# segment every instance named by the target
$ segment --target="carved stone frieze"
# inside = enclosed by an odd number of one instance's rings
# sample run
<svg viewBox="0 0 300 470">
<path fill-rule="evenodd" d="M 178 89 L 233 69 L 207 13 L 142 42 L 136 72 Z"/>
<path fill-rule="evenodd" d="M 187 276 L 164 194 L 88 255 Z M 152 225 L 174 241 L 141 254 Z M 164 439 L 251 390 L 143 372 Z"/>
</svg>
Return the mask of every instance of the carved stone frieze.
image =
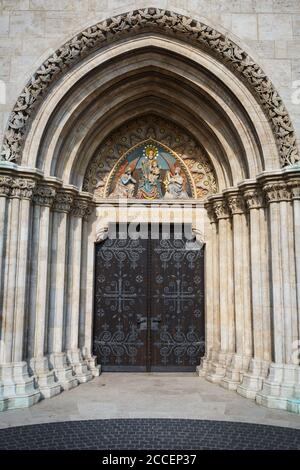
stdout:
<svg viewBox="0 0 300 470">
<path fill-rule="evenodd" d="M 22 143 L 28 122 L 34 109 L 42 96 L 54 80 L 65 72 L 73 64 L 90 53 L 125 35 L 151 30 L 183 38 L 200 47 L 204 48 L 222 61 L 247 84 L 251 91 L 263 108 L 272 125 L 281 158 L 281 166 L 293 165 L 299 158 L 293 126 L 281 98 L 270 80 L 260 67 L 248 54 L 230 39 L 207 25 L 201 22 L 170 11 L 156 8 L 146 8 L 119 15 L 103 21 L 79 33 L 50 56 L 32 76 L 20 95 L 10 115 L 1 153 L 1 160 L 21 162 Z"/>
</svg>

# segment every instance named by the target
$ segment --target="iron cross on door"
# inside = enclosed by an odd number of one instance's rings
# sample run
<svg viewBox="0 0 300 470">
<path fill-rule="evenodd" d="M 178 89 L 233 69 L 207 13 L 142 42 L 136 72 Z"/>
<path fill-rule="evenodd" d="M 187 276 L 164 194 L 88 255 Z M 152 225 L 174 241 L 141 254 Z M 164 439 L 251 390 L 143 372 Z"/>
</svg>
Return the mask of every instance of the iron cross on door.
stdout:
<svg viewBox="0 0 300 470">
<path fill-rule="evenodd" d="M 118 228 L 117 236 L 96 244 L 95 255 L 94 352 L 103 371 L 194 371 L 204 353 L 205 342 L 204 337 L 204 249 L 194 240 L 187 239 L 182 231 L 174 230 L 174 226 L 165 235 L 160 225 L 157 238 L 151 238 L 151 229 L 147 229 L 147 237 L 134 239 L 127 236 L 123 239 Z"/>
</svg>

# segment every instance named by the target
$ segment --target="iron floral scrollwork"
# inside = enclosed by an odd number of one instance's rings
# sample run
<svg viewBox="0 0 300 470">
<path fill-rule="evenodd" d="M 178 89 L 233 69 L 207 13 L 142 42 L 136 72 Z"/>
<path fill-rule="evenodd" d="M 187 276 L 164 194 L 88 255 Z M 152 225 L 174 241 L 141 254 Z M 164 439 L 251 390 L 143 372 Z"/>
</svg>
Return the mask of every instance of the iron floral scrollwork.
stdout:
<svg viewBox="0 0 300 470">
<path fill-rule="evenodd" d="M 179 324 L 175 329 L 175 334 L 168 330 L 168 326 L 164 325 L 161 330 L 159 338 L 155 343 L 155 346 L 159 348 L 159 351 L 163 364 L 167 365 L 171 356 L 175 357 L 175 362 L 179 365 L 183 363 L 187 358 L 190 365 L 195 365 L 199 359 L 200 354 L 205 350 L 205 343 L 204 338 L 198 335 L 194 326 L 190 326 L 186 332 L 183 331 L 181 326 Z"/>
<path fill-rule="evenodd" d="M 139 331 L 137 327 L 132 325 L 127 333 L 125 333 L 121 324 L 118 324 L 116 330 L 112 332 L 109 329 L 109 325 L 103 324 L 103 331 L 98 335 L 100 336 L 94 338 L 94 345 L 96 352 L 100 355 L 102 364 L 106 364 L 111 360 L 111 356 L 114 357 L 116 364 L 121 364 L 125 355 L 131 365 L 135 365 L 139 347 L 143 346 L 143 342 L 139 338 Z"/>
</svg>

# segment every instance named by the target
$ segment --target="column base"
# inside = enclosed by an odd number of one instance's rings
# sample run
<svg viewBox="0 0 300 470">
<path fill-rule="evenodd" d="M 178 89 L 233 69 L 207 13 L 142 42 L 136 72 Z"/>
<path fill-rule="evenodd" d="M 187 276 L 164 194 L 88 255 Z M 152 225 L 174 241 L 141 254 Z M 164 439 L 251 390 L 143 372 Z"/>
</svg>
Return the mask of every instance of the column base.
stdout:
<svg viewBox="0 0 300 470">
<path fill-rule="evenodd" d="M 5 364 L 0 365 L 0 411 L 19 408 L 24 408 L 32 406 L 40 400 L 41 396 L 39 389 L 35 387 L 34 377 L 30 377 L 28 371 L 27 363 L 23 360 L 22 362 Z"/>
<path fill-rule="evenodd" d="M 244 373 L 248 370 L 250 360 L 249 356 L 234 354 L 232 358 L 231 362 L 229 366 L 226 370 L 225 377 L 221 380 L 220 385 L 224 388 L 230 390 L 237 390 L 238 385 L 240 384 L 243 378 Z"/>
<path fill-rule="evenodd" d="M 67 356 L 69 361 L 72 366 L 75 373 L 76 378 L 79 382 L 80 383 L 84 383 L 89 381 L 92 380 L 93 376 L 92 372 L 88 368 L 87 362 L 83 359 L 80 349 L 75 349 L 77 350 L 71 350 L 67 351 Z"/>
<path fill-rule="evenodd" d="M 53 369 L 58 382 L 61 386 L 63 390 L 69 390 L 79 385 L 79 383 L 74 373 L 73 369 L 67 362 L 67 358 L 66 353 L 61 352 L 59 353 L 51 353 L 49 356 L 49 362 Z"/>
<path fill-rule="evenodd" d="M 48 358 L 44 356 L 45 357 L 39 357 L 30 359 L 30 366 L 34 374 L 40 390 L 42 398 L 51 398 L 62 392 L 62 388 L 55 378 L 54 371 L 49 369 L 49 365 Z"/>
<path fill-rule="evenodd" d="M 201 364 L 196 367 L 196 373 L 200 376 L 205 377 L 208 372 L 210 367 L 211 359 L 211 352 L 208 352 L 205 356 L 201 358 L 200 363 Z"/>
<path fill-rule="evenodd" d="M 205 376 L 206 380 L 213 383 L 217 383 L 219 384 L 223 378 L 226 372 L 227 367 L 230 362 L 233 353 L 219 352 L 214 354 L 214 356 L 211 361 L 209 369 L 206 375 Z"/>
<path fill-rule="evenodd" d="M 271 363 L 269 376 L 264 380 L 262 390 L 258 392 L 255 399 L 258 404 L 271 408 L 275 408 L 285 410 L 287 410 L 288 405 L 288 401 L 292 402 L 297 384 L 297 378 L 300 366 L 291 364 L 283 364 Z"/>
<path fill-rule="evenodd" d="M 255 399 L 258 392 L 262 390 L 263 382 L 266 378 L 268 374 L 270 362 L 253 358 L 250 362 L 249 371 L 244 374 L 241 384 L 237 388 L 237 393 L 242 396 L 246 398 Z"/>
</svg>

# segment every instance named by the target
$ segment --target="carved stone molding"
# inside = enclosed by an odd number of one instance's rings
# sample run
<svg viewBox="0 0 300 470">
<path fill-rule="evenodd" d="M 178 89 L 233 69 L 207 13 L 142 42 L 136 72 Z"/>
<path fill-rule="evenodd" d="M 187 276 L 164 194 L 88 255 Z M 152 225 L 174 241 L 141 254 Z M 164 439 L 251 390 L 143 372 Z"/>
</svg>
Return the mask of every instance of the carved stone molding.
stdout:
<svg viewBox="0 0 300 470">
<path fill-rule="evenodd" d="M 108 226 L 101 226 L 96 228 L 96 242 L 104 241 L 108 236 L 109 229 Z"/>
<path fill-rule="evenodd" d="M 33 198 L 35 204 L 43 206 L 51 207 L 53 203 L 55 197 L 56 191 L 53 187 L 46 184 L 41 184 L 37 185 L 34 191 Z"/>
<path fill-rule="evenodd" d="M 63 190 L 59 190 L 56 194 L 52 208 L 53 211 L 66 213 L 70 212 L 72 207 L 73 201 L 74 198 L 72 194 Z"/>
<path fill-rule="evenodd" d="M 269 203 L 286 201 L 290 201 L 291 199 L 291 193 L 287 184 L 288 183 L 282 182 L 269 182 L 264 185 L 263 188 L 266 197 L 266 201 Z"/>
<path fill-rule="evenodd" d="M 30 79 L 20 95 L 10 115 L 1 153 L 2 160 L 21 162 L 22 143 L 32 112 L 53 81 L 65 72 L 73 64 L 77 62 L 90 53 L 128 34 L 152 30 L 182 38 L 203 48 L 218 58 L 223 62 L 247 84 L 250 90 L 262 106 L 272 125 L 280 156 L 282 166 L 294 164 L 299 158 L 293 126 L 281 98 L 270 80 L 260 67 L 245 51 L 227 37 L 212 28 L 201 22 L 170 11 L 156 8 L 146 8 L 119 15 L 103 21 L 79 33 L 50 56 L 40 67 Z"/>
</svg>

